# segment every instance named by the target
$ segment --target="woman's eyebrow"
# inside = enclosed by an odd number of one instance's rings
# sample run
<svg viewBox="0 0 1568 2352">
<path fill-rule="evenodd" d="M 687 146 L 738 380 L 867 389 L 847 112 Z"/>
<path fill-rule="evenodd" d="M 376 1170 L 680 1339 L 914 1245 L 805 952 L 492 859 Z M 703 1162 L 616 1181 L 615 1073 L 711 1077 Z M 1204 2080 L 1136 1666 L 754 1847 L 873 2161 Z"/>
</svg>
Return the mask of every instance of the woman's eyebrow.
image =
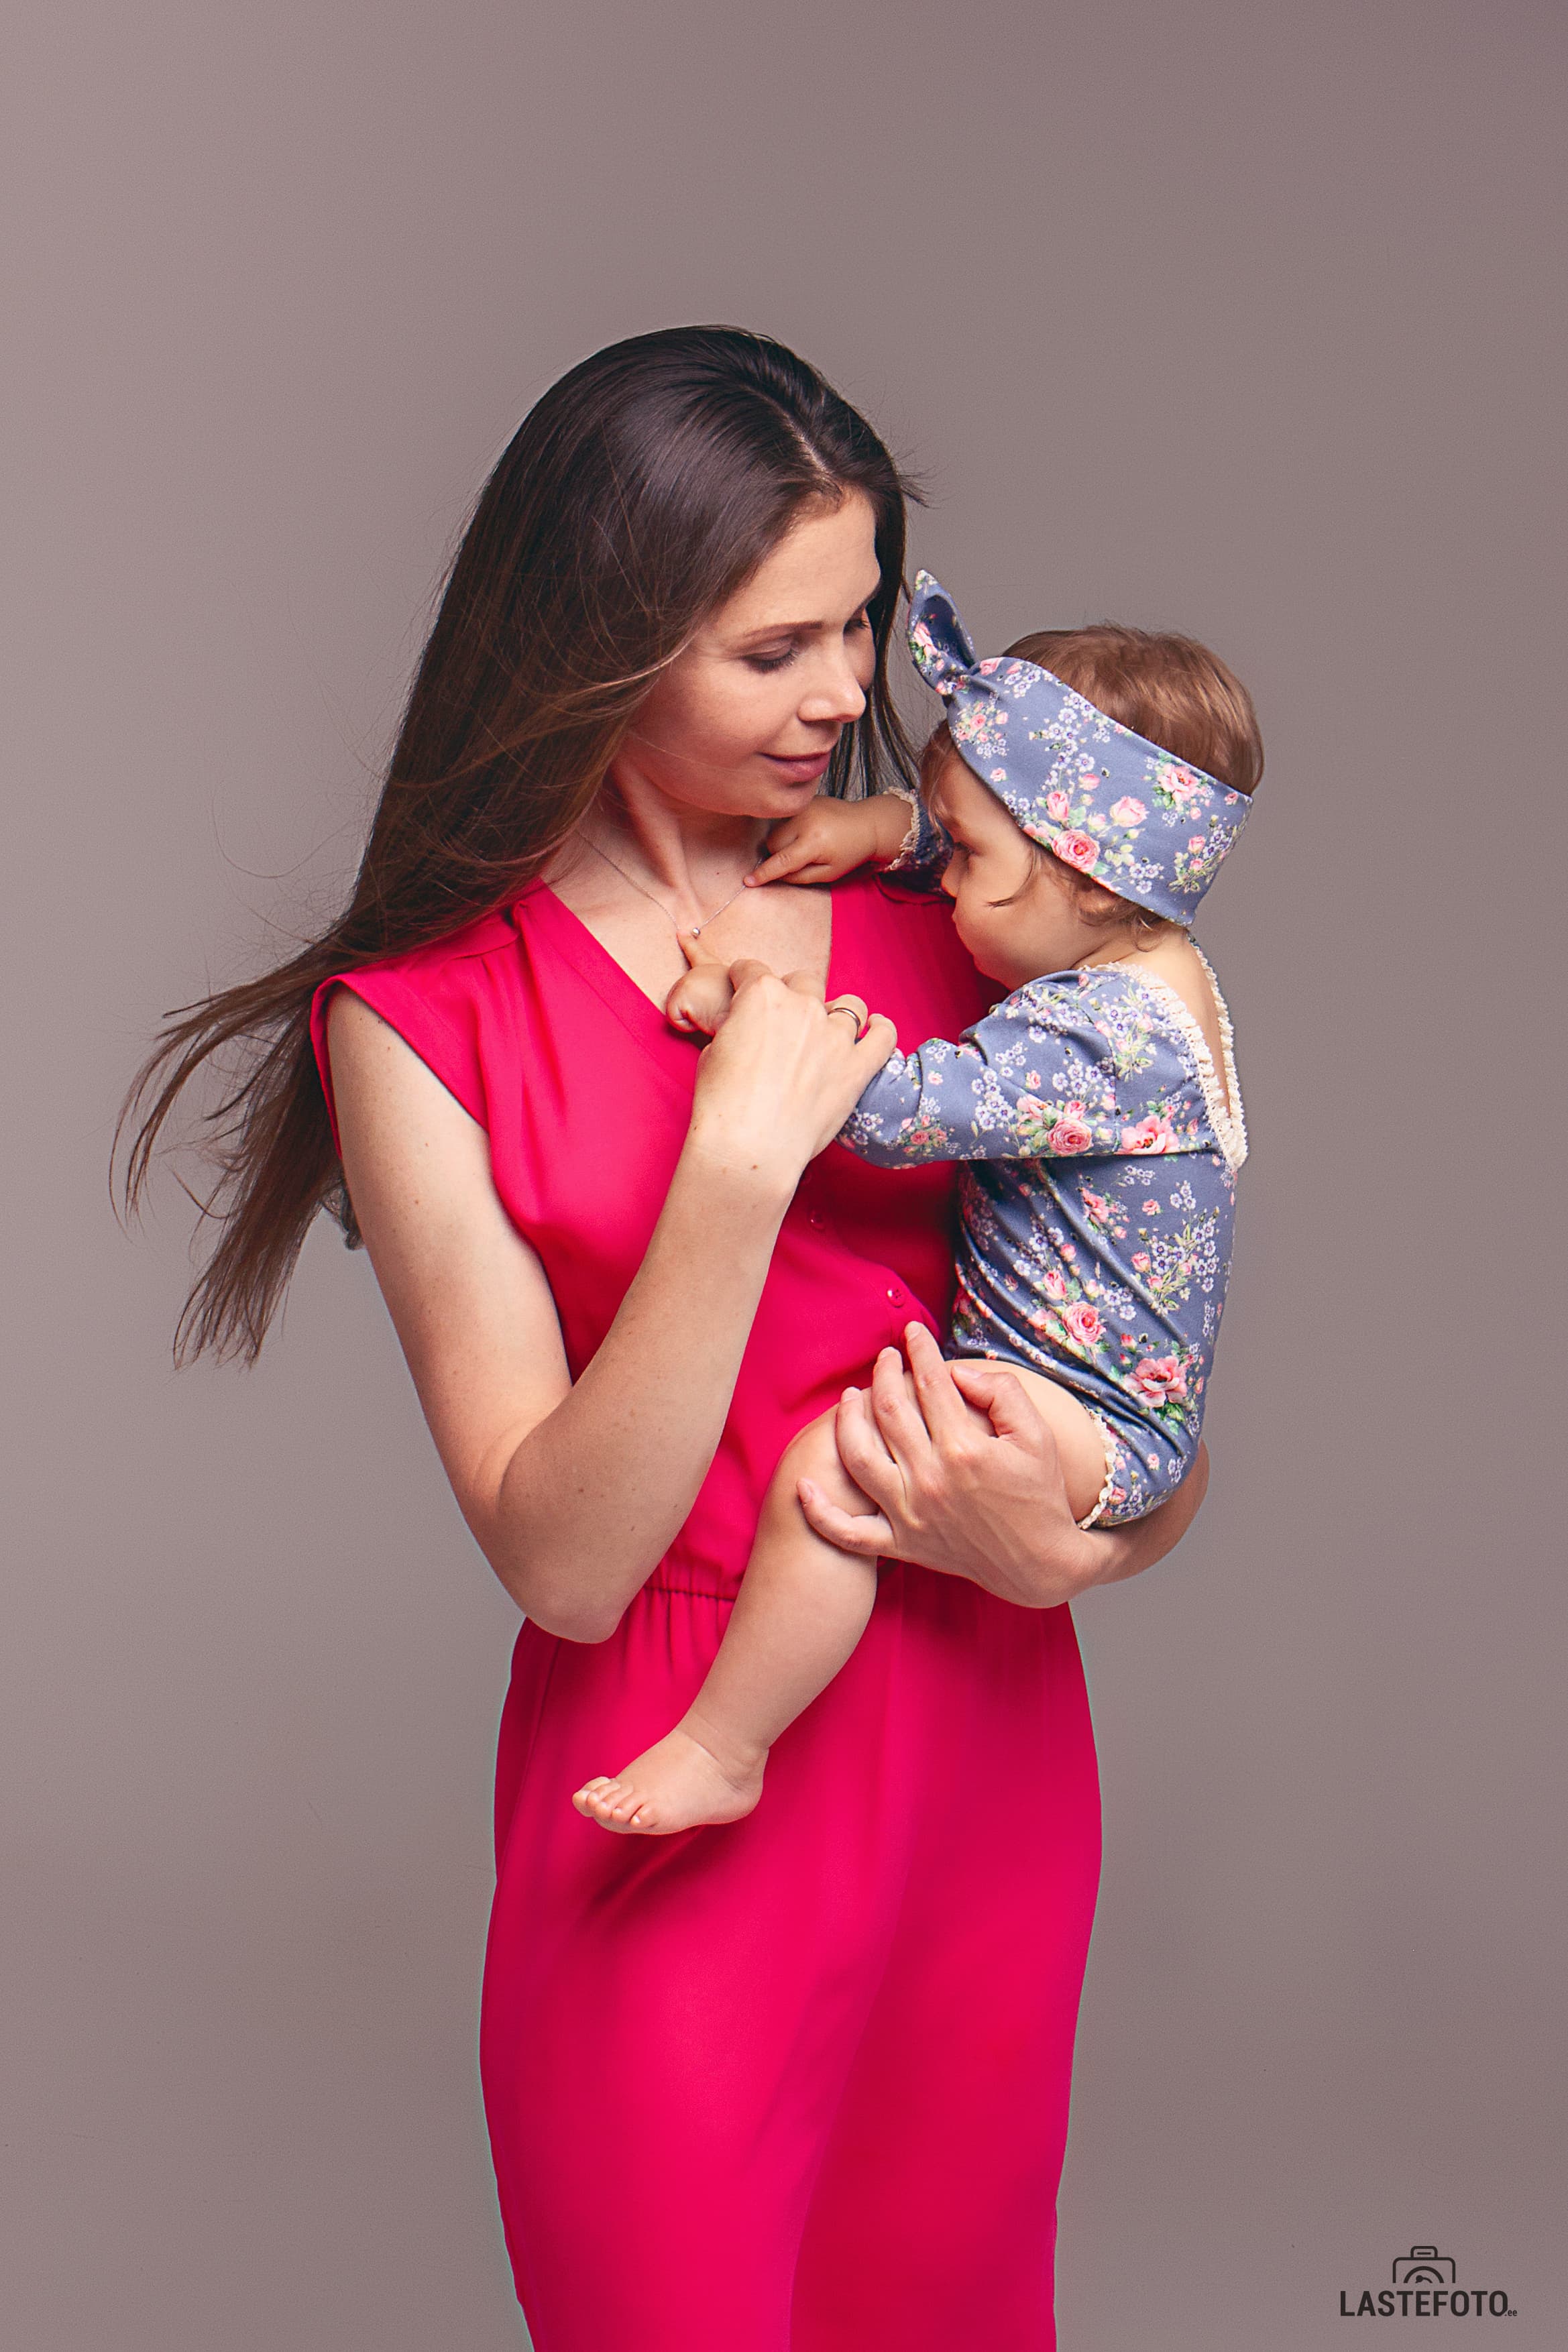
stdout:
<svg viewBox="0 0 1568 2352">
<path fill-rule="evenodd" d="M 825 620 L 795 620 L 782 619 L 759 625 L 739 635 L 734 641 L 738 645 L 748 645 L 756 641 L 785 635 L 802 635 L 818 633 L 832 625 Z"/>
<path fill-rule="evenodd" d="M 795 619 L 783 618 L 760 625 L 740 635 L 733 642 L 742 646 L 768 638 L 790 635 L 800 636 L 824 633 L 847 625 L 828 618 Z M 848 617 L 854 619 L 865 611 L 866 604 L 871 600 L 868 597 Z"/>
<path fill-rule="evenodd" d="M 842 621 L 831 617 L 819 615 L 805 619 L 778 618 L 758 625 L 736 636 L 731 642 L 740 647 L 773 637 L 807 635 L 834 630 L 862 615 L 877 593 L 879 583 L 873 583 L 860 601 Z"/>
</svg>

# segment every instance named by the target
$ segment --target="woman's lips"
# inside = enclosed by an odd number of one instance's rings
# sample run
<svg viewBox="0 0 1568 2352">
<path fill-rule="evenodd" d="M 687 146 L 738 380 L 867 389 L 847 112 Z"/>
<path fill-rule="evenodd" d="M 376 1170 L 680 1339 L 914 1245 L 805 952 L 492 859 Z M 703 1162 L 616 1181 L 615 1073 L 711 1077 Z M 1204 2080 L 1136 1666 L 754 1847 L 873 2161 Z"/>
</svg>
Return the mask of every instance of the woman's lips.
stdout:
<svg viewBox="0 0 1568 2352">
<path fill-rule="evenodd" d="M 770 754 L 763 754 L 784 780 L 797 782 L 816 782 L 826 773 L 830 761 L 831 751 L 792 758 Z"/>
</svg>

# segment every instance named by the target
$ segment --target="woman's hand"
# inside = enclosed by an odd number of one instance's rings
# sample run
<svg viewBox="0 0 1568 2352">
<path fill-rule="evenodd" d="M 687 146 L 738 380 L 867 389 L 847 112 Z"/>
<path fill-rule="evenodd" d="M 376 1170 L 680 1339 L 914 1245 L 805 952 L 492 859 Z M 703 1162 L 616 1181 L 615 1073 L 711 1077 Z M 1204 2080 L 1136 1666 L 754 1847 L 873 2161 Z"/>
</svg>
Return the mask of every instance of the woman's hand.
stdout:
<svg viewBox="0 0 1568 2352">
<path fill-rule="evenodd" d="M 1050 1429 L 1005 1366 L 980 1360 L 948 1362 L 923 1325 L 907 1328 L 910 1378 L 895 1349 L 879 1357 L 869 1391 L 848 1390 L 837 1411 L 836 1432 L 843 1465 L 877 1509 L 860 1517 L 839 1510 L 808 1480 L 800 1485 L 801 1507 L 816 1533 L 857 1557 L 891 1557 L 972 1580 L 1004 1600 L 1029 1608 L 1052 1608 L 1091 1586 L 1138 1573 L 1173 1549 L 1197 1512 L 1208 1479 L 1205 1449 L 1182 1488 L 1157 1510 L 1123 1528 L 1085 1531 L 1072 1518 Z"/>
<path fill-rule="evenodd" d="M 889 864 L 896 857 L 909 832 L 914 810 L 901 795 L 885 792 L 857 802 L 820 796 L 798 814 L 774 824 L 766 836 L 767 857 L 745 878 L 749 888 L 782 880 L 810 887 L 833 881 L 868 863 Z"/>
<path fill-rule="evenodd" d="M 700 1057 L 686 1157 L 791 1193 L 805 1164 L 834 1138 L 866 1086 L 896 1047 L 896 1031 L 885 1016 L 868 1014 L 861 999 L 845 994 L 826 1004 L 821 986 L 804 971 L 782 979 L 761 962 L 746 960 L 729 968 L 733 999 L 718 1034 Z"/>
</svg>

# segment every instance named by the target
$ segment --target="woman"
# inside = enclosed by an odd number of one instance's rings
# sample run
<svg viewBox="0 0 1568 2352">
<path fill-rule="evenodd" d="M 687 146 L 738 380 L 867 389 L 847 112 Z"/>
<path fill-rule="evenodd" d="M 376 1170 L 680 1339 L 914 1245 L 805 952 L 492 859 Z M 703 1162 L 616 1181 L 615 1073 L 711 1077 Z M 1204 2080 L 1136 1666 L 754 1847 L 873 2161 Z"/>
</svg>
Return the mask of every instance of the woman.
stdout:
<svg viewBox="0 0 1568 2352">
<path fill-rule="evenodd" d="M 869 789 L 909 771 L 884 668 L 904 562 L 902 486 L 868 425 L 792 353 L 737 331 L 694 328 L 634 339 L 587 360 L 531 413 L 480 498 L 420 667 L 353 903 L 337 925 L 281 971 L 192 1010 L 165 1034 L 162 1085 L 131 1160 L 132 1193 L 179 1087 L 216 1045 L 265 1040 L 226 1139 L 218 1245 L 188 1305 L 182 1342 L 256 1352 L 318 1205 L 365 1240 L 452 1486 L 477 1540 L 525 1614 L 500 1739 L 497 1895 L 488 1954 L 480 2057 L 507 2237 L 537 2352 L 931 2352 L 962 2342 L 1026 2352 L 1051 2345 L 1051 2216 L 1065 2135 L 1070 2048 L 1099 1861 L 1094 1753 L 1067 1598 L 1163 1555 L 1196 1510 L 1201 1475 L 1156 1517 L 1111 1536 L 1073 1527 L 1046 1431 L 1006 1373 L 971 1367 L 960 1391 L 931 1339 L 949 1308 L 951 1169 L 879 1172 L 826 1146 L 884 1049 L 873 997 L 906 1044 L 963 1025 L 985 999 L 941 908 L 857 877 L 833 889 L 747 887 L 769 827 L 826 789 Z M 574 1811 L 570 1793 L 608 1757 L 634 1754 L 679 1713 L 713 1656 L 772 1467 L 792 1433 L 840 1393 L 839 1447 L 873 1509 L 821 1525 L 843 1547 L 888 1556 L 871 1627 L 847 1668 L 775 1749 L 766 1804 L 742 1824 L 664 1841 L 616 1839 Z M 752 962 L 723 1034 L 700 1055 L 659 1011 L 688 950 Z M 907 1332 L 918 1410 L 895 1349 Z"/>
</svg>

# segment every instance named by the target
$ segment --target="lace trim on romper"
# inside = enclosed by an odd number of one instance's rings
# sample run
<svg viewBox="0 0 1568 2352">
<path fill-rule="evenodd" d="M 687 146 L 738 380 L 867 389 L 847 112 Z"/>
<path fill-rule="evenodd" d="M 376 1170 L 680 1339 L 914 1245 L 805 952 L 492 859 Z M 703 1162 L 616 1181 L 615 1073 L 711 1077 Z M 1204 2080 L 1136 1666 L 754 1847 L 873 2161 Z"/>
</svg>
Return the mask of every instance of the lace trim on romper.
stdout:
<svg viewBox="0 0 1568 2352">
<path fill-rule="evenodd" d="M 1189 940 L 1211 992 L 1220 1029 L 1224 1081 L 1216 1068 L 1201 1025 L 1181 995 L 1167 982 L 1143 971 L 1130 958 L 1106 967 L 1124 971 L 1158 997 L 1171 1022 L 1193 1057 L 1194 1074 L 1202 1091 L 1212 1127 L 1232 1172 L 1243 1166 L 1248 1150 L 1244 1108 L 1235 1062 L 1234 1033 L 1228 1009 L 1214 971 L 1195 940 Z"/>
<path fill-rule="evenodd" d="M 1224 1076 L 1223 1086 L 1201 1025 L 1179 993 L 1166 981 L 1141 970 L 1132 959 L 1118 960 L 1113 968 L 1125 971 L 1159 1000 L 1171 1024 L 1187 1047 L 1215 1138 L 1233 1174 L 1248 1156 L 1245 1116 L 1235 1062 L 1234 1032 L 1227 1006 L 1214 971 L 1197 943 L 1188 936 L 1212 995 L 1220 1031 Z M 1077 1524 L 1086 1531 L 1097 1525 L 1111 1500 L 1118 1475 L 1120 1448 L 1110 1423 L 1091 1406 L 1085 1406 L 1100 1432 L 1107 1465 L 1103 1484 L 1090 1509 Z M 909 847 L 918 828 L 918 818 L 904 846 Z"/>
</svg>

